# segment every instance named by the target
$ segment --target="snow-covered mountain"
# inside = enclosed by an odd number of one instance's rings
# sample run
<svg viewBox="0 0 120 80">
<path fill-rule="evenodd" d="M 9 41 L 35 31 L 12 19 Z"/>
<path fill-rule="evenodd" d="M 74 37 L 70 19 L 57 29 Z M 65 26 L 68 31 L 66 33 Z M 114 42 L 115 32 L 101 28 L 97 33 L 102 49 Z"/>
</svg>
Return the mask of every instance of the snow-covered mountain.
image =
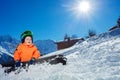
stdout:
<svg viewBox="0 0 120 80">
<path fill-rule="evenodd" d="M 37 47 L 41 53 L 43 55 L 44 55 L 51 52 L 57 51 L 57 44 L 52 40 L 37 40 L 39 41 L 35 41 L 34 43 Z"/>
<path fill-rule="evenodd" d="M 4 65 L 9 63 L 13 61 L 13 60 L 12 56 L 14 51 L 15 51 L 16 48 L 19 43 L 19 41 L 14 38 L 13 39 L 10 35 L 6 35 L 4 36 L 0 36 L 0 64 L 4 64 Z"/>
<path fill-rule="evenodd" d="M 8 52 L 13 53 L 20 41 L 16 40 L 18 39 L 13 38 L 9 35 L 4 35 L 6 36 L 0 36 L 0 46 L 1 46 L 8 51 Z"/>
<path fill-rule="evenodd" d="M 88 39 L 81 43 L 78 43 L 71 47 L 63 50 L 57 51 L 46 55 L 44 56 L 48 56 L 56 54 L 62 54 L 66 56 L 68 58 L 66 67 L 65 65 L 64 67 L 62 64 L 52 65 L 46 63 L 33 65 L 30 65 L 29 70 L 28 72 L 24 71 L 24 70 L 20 73 L 16 75 L 15 76 L 14 72 L 11 73 L 6 76 L 5 76 L 3 68 L 0 68 L 0 76 L 1 80 L 9 80 L 7 79 L 16 80 L 120 80 L 120 29 L 116 29 L 116 30 L 109 32 L 103 33 L 101 34 Z"/>
</svg>

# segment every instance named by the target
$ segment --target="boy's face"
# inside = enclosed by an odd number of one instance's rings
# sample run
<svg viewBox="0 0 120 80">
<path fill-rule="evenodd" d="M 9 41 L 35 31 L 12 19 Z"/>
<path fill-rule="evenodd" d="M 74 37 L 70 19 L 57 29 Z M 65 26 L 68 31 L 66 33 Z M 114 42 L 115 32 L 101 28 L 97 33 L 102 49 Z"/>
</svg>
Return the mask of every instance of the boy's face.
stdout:
<svg viewBox="0 0 120 80">
<path fill-rule="evenodd" d="M 28 45 L 32 44 L 32 38 L 29 36 L 28 35 L 25 39 L 25 43 Z"/>
</svg>

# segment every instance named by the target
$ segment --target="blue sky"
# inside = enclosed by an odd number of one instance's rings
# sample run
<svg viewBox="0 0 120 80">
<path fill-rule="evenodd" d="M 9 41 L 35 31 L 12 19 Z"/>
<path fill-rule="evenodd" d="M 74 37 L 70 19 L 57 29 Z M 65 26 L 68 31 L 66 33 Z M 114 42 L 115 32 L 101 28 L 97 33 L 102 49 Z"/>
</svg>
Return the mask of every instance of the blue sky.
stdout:
<svg viewBox="0 0 120 80">
<path fill-rule="evenodd" d="M 120 0 L 87 0 L 91 2 L 91 7 L 90 12 L 89 12 L 86 14 L 82 14 L 76 13 L 80 15 L 78 16 L 76 16 L 75 12 L 70 10 L 77 0 L 0 0 L 0 35 L 6 35 L 8 34 L 17 39 L 20 40 L 20 34 L 26 30 L 30 30 L 32 31 L 34 36 L 34 40 L 42 40 L 51 39 L 55 41 L 59 41 L 64 39 L 63 38 L 66 33 L 70 36 L 74 34 L 75 34 L 79 37 L 83 37 L 88 35 L 88 31 L 89 29 L 93 29 L 95 30 L 97 34 L 108 31 L 108 29 L 117 24 L 116 22 L 120 15 Z M 78 0 L 80 1 L 82 0 Z"/>
</svg>

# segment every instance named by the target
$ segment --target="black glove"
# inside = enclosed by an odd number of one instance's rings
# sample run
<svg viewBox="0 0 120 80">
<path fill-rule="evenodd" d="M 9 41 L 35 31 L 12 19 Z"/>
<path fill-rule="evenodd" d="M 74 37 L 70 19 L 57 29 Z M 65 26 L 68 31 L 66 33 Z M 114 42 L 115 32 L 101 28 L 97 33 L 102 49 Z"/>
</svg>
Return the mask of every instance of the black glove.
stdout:
<svg viewBox="0 0 120 80">
<path fill-rule="evenodd" d="M 19 61 L 15 61 L 15 65 L 16 67 L 20 67 L 21 66 L 21 62 Z"/>
<path fill-rule="evenodd" d="M 36 59 L 34 58 L 33 57 L 30 61 L 30 64 L 35 64 Z"/>
</svg>

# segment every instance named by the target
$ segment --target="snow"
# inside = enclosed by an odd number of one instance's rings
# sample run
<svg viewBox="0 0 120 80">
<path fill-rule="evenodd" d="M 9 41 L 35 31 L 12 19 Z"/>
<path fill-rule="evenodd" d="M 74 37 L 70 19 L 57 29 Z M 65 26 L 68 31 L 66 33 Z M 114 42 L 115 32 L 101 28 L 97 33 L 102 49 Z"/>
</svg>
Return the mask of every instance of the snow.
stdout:
<svg viewBox="0 0 120 80">
<path fill-rule="evenodd" d="M 61 54 L 65 55 L 68 59 L 67 61 L 67 65 L 63 66 L 62 64 L 52 65 L 51 65 L 47 63 L 32 65 L 30 65 L 28 73 L 27 71 L 22 70 L 21 73 L 15 75 L 14 72 L 13 72 L 9 74 L 4 74 L 4 69 L 2 68 L 0 68 L 0 76 L 1 80 L 120 80 L 120 29 L 118 29 L 111 32 L 107 32 L 96 36 L 88 39 L 85 41 L 84 42 L 75 44 L 74 46 L 66 49 L 51 53 L 45 56 L 55 55 L 56 54 Z"/>
<path fill-rule="evenodd" d="M 0 46 L 0 52 L 1 56 L 3 53 L 9 55 L 11 57 L 12 57 L 14 56 L 5 50 L 7 49 L 5 49 Z"/>
</svg>

